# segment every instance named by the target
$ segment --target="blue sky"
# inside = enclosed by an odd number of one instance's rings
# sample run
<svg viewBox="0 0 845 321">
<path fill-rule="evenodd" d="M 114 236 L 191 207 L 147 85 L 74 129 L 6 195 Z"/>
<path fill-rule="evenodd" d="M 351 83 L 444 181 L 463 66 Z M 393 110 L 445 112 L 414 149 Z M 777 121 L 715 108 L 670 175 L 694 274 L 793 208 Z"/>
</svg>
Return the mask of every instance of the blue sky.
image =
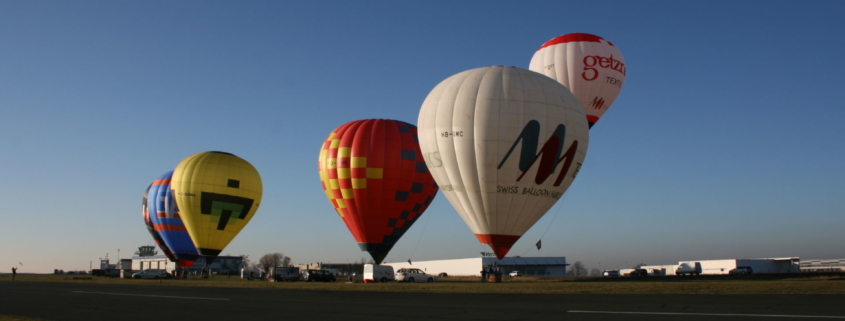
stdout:
<svg viewBox="0 0 845 321">
<path fill-rule="evenodd" d="M 773 257 L 844 258 L 845 168 L 845 110 L 841 99 L 845 70 L 842 58 L 845 2 L 837 1 L 634 1 L 312 1 L 301 3 L 282 1 L 8 1 L 0 3 L 0 198 L 4 206 L 0 228 L 0 268 L 23 264 L 22 272 L 85 269 L 100 257 L 128 257 L 138 246 L 152 243 L 139 212 L 145 187 L 188 155 L 209 150 L 229 151 L 253 163 L 264 180 L 264 200 L 256 216 L 223 253 L 258 258 L 264 253 L 283 252 L 297 263 L 355 261 L 365 257 L 323 193 L 316 168 L 321 141 L 337 126 L 356 119 L 391 118 L 415 124 L 423 99 L 440 81 L 461 71 L 489 65 L 527 66 L 535 50 L 544 42 L 563 33 L 584 32 L 602 36 L 621 48 L 628 70 L 625 86 L 611 109 L 592 130 L 586 162 L 566 194 L 513 248 L 509 255 L 564 256 L 592 268 L 626 268 L 638 263 L 671 264 L 681 260 Z M 474 257 L 484 250 L 442 194 L 388 255 L 387 262 Z M 538 252 L 532 245 L 542 237 L 544 247 Z"/>
</svg>

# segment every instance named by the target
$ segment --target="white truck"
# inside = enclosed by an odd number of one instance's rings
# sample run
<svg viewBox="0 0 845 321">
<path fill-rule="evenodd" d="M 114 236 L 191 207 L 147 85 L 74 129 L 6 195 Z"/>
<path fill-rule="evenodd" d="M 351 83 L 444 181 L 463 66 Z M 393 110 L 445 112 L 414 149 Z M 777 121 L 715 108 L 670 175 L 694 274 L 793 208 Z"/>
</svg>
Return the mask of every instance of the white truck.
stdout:
<svg viewBox="0 0 845 321">
<path fill-rule="evenodd" d="M 392 266 L 386 266 L 370 264 L 364 264 L 364 272 L 363 276 L 364 282 L 381 282 L 394 281 L 395 279 L 394 270 Z"/>
<path fill-rule="evenodd" d="M 275 267 L 273 271 L 273 280 L 277 282 L 296 281 L 300 280 L 300 271 L 299 267 Z"/>
<path fill-rule="evenodd" d="M 689 262 L 690 263 L 685 262 L 680 264 L 674 273 L 679 276 L 688 275 L 698 275 L 702 273 L 702 268 L 700 262 L 693 262 L 695 263 Z"/>
</svg>

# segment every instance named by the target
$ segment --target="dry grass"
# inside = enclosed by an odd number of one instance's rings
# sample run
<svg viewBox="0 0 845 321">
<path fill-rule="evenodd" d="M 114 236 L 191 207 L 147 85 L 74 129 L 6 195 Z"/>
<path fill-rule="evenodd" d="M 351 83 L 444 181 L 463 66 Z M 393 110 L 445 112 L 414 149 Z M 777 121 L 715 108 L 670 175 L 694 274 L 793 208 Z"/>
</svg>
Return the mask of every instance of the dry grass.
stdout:
<svg viewBox="0 0 845 321">
<path fill-rule="evenodd" d="M 423 292 L 436 293 L 546 293 L 621 294 L 731 294 L 773 293 L 794 294 L 845 294 L 845 278 L 841 275 L 817 275 L 795 274 L 793 275 L 756 275 L 752 277 L 709 276 L 689 277 L 607 278 L 587 278 L 579 279 L 563 277 L 549 278 L 529 277 L 503 278 L 503 283 L 480 283 L 478 277 L 444 277 L 431 284 L 399 283 L 393 282 L 372 284 L 339 282 L 333 283 L 324 283 L 248 281 L 233 277 L 215 276 L 210 279 L 193 278 L 186 280 L 140 280 L 64 275 L 19 275 L 17 282 L 69 282 L 89 284 L 140 284 L 152 286 L 176 286 L 285 289 L 302 290 L 345 291 Z M 10 276 L 0 275 L 0 282 L 12 281 Z"/>
</svg>

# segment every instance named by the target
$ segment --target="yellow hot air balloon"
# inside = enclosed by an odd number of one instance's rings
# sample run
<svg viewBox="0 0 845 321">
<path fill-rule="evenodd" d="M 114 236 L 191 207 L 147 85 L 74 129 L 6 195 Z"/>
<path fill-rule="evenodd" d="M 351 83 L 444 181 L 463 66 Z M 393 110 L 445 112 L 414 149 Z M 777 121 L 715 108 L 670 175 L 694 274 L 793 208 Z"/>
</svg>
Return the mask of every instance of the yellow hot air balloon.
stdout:
<svg viewBox="0 0 845 321">
<path fill-rule="evenodd" d="M 232 154 L 218 151 L 211 151 L 191 155 L 180 162 L 173 173 L 171 187 L 184 224 L 200 255 L 208 256 L 207 262 L 214 259 L 234 238 L 253 217 L 259 206 L 262 196 L 262 183 L 259 173 L 249 162 Z"/>
</svg>

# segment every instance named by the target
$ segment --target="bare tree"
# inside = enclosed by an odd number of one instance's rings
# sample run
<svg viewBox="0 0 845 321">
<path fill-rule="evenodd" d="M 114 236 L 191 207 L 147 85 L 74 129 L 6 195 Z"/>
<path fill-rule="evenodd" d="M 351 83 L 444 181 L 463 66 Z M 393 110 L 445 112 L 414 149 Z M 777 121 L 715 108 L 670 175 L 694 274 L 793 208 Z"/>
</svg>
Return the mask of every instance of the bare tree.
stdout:
<svg viewBox="0 0 845 321">
<path fill-rule="evenodd" d="M 290 258 L 281 254 L 283 253 L 270 253 L 266 254 L 259 259 L 258 267 L 266 273 L 270 274 L 272 269 L 279 266 L 287 266 L 290 262 Z"/>
<path fill-rule="evenodd" d="M 590 268 L 590 276 L 602 276 L 602 271 L 600 269 L 596 268 L 592 268 L 591 270 Z"/>
<path fill-rule="evenodd" d="M 577 261 L 571 265 L 569 275 L 576 277 L 583 277 L 587 276 L 588 272 L 588 269 L 584 266 L 582 262 L 578 261 Z"/>
<path fill-rule="evenodd" d="M 242 268 L 249 268 L 251 264 L 251 262 L 249 258 L 249 255 L 243 255 L 242 266 Z"/>
<path fill-rule="evenodd" d="M 643 266 L 647 265 L 646 263 L 642 263 L 642 262 L 637 264 L 632 268 L 635 269 L 639 269 Z"/>
</svg>

